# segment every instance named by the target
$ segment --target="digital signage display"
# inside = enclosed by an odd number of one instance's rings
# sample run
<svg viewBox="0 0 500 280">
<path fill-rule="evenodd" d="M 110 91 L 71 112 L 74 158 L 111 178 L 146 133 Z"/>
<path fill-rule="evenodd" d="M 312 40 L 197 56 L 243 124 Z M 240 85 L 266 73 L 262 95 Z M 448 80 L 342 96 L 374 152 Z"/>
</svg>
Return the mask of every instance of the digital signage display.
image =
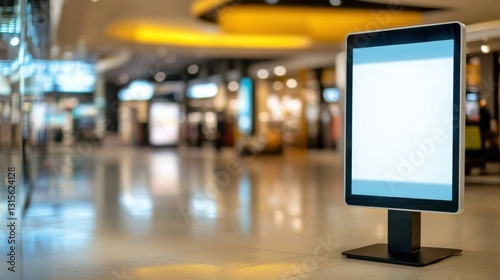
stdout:
<svg viewBox="0 0 500 280">
<path fill-rule="evenodd" d="M 202 84 L 195 84 L 190 86 L 187 91 L 187 97 L 191 99 L 196 99 L 211 98 L 216 96 L 218 92 L 218 85 L 215 83 L 206 83 Z"/>
<path fill-rule="evenodd" d="M 189 99 L 210 99 L 216 97 L 219 93 L 219 87 L 222 83 L 222 77 L 218 75 L 214 75 L 206 78 L 195 79 L 191 80 L 187 83 L 186 96 Z"/>
<path fill-rule="evenodd" d="M 346 144 L 345 160 L 346 164 L 345 176 L 346 202 L 351 205 L 381 207 L 393 209 L 446 212 L 453 213 L 461 211 L 463 195 L 463 111 L 465 91 L 463 64 L 464 60 L 464 27 L 458 23 L 452 23 L 414 28 L 388 30 L 370 33 L 350 34 L 347 39 Z"/>
<path fill-rule="evenodd" d="M 244 135 L 250 136 L 253 132 L 254 126 L 254 93 L 253 82 L 251 78 L 247 77 L 243 77 L 240 81 L 240 85 L 238 93 L 238 100 L 239 104 L 238 113 L 238 127 L 240 132 Z"/>
<path fill-rule="evenodd" d="M 466 113 L 467 121 L 471 123 L 479 123 L 480 119 L 480 109 L 478 97 L 478 94 L 474 92 L 467 92 L 466 97 Z"/>
<path fill-rule="evenodd" d="M 136 80 L 131 82 L 128 86 L 122 89 L 118 92 L 118 96 L 119 100 L 124 101 L 146 101 L 151 99 L 154 95 L 155 87 L 153 83 L 147 81 L 141 80 Z"/>
<path fill-rule="evenodd" d="M 47 64 L 48 73 L 53 79 L 53 89 L 59 92 L 70 93 L 89 93 L 95 91 L 96 79 L 97 81 L 95 66 L 92 64 L 86 63 L 82 61 L 52 61 Z M 44 86 L 46 91 L 51 89 L 48 79 Z"/>
<path fill-rule="evenodd" d="M 152 102 L 150 107 L 149 126 L 149 140 L 152 146 L 177 145 L 179 141 L 180 112 L 180 108 L 179 104 L 172 102 Z"/>
</svg>

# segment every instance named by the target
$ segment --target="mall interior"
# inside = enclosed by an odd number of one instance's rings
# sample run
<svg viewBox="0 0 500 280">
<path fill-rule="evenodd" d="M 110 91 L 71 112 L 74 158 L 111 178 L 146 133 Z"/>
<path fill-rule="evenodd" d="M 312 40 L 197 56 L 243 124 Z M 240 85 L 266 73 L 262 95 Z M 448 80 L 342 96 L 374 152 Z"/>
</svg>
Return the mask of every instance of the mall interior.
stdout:
<svg viewBox="0 0 500 280">
<path fill-rule="evenodd" d="M 0 279 L 49 279 L 126 279 L 270 279 L 500 279 L 500 198 L 499 99 L 500 3 L 496 0 L 455 1 L 405 0 L 1 0 L 0 9 L 0 180 Z M 424 267 L 417 267 L 345 258 L 342 251 L 387 241 L 388 209 L 347 206 L 344 200 L 344 129 L 346 77 L 345 37 L 348 33 L 454 21 L 466 24 L 465 159 L 465 192 L 463 213 L 455 215 L 423 211 L 421 223 L 421 246 L 462 249 L 462 253 Z"/>
</svg>

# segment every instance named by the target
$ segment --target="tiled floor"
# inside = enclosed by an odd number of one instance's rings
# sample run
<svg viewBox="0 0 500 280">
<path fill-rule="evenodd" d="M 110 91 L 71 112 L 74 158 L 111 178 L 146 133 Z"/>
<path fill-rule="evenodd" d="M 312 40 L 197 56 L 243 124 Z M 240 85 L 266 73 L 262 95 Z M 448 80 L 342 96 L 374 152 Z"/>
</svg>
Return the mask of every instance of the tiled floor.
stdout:
<svg viewBox="0 0 500 280">
<path fill-rule="evenodd" d="M 418 268 L 345 259 L 340 253 L 345 250 L 386 241 L 387 214 L 386 210 L 349 207 L 344 205 L 340 155 L 332 151 L 288 151 L 282 156 L 237 157 L 230 148 L 219 153 L 209 149 L 166 149 L 107 147 L 95 147 L 82 153 L 73 151 L 52 152 L 46 164 L 47 170 L 38 178 L 31 206 L 23 219 L 21 260 L 18 264 L 20 279 L 112 279 L 116 280 L 177 279 L 423 279 L 500 279 L 500 184 L 467 184 L 465 211 L 460 215 L 422 214 L 422 245 L 464 249 L 463 254 L 423 268 Z M 0 273 L 0 279 L 15 279 L 3 269 Z"/>
</svg>

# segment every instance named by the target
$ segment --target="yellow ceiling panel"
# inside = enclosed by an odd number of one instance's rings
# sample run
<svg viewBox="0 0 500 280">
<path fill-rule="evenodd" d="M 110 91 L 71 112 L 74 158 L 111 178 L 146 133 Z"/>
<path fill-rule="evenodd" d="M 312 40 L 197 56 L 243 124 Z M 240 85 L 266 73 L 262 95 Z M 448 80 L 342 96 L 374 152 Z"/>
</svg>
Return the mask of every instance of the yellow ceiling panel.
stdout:
<svg viewBox="0 0 500 280">
<path fill-rule="evenodd" d="M 251 35 L 216 33 L 209 33 L 194 29 L 191 29 L 153 23 L 143 20 L 126 20 L 112 23 L 106 30 L 106 34 L 110 37 L 125 41 L 147 44 L 155 44 L 188 47 L 225 48 L 238 49 L 301 49 L 309 47 L 312 43 L 307 36 L 289 35 L 266 34 L 260 35 Z"/>
<path fill-rule="evenodd" d="M 213 9 L 220 6 L 225 6 L 223 5 L 232 1 L 230 0 L 198 0 L 193 3 L 191 7 L 191 13 L 195 15 L 201 15 L 208 12 Z"/>
<path fill-rule="evenodd" d="M 213 5 L 216 5 L 217 24 L 222 32 L 207 32 L 200 29 L 182 27 L 156 23 L 143 19 L 131 19 L 114 22 L 107 27 L 106 34 L 110 37 L 121 40 L 145 44 L 155 44 L 199 48 L 258 49 L 303 49 L 312 46 L 314 42 L 323 43 L 333 43 L 342 42 L 348 33 L 355 32 L 397 27 L 422 23 L 421 11 L 404 11 L 397 9 L 371 9 L 337 8 L 339 9 L 300 6 L 240 5 L 223 5 L 231 1 L 225 0 L 202 0 L 194 3 L 192 7 L 192 13 L 196 15 L 209 11 L 214 11 Z"/>
<path fill-rule="evenodd" d="M 411 11 L 389 10 L 339 9 L 330 9 L 299 7 L 289 7 L 244 5 L 236 7 L 222 8 L 218 20 L 220 26 L 226 33 L 241 34 L 276 34 L 299 35 L 308 36 L 315 41 L 326 42 L 339 42 L 343 40 L 348 33 L 354 32 L 396 27 L 421 23 L 422 17 L 420 12 Z"/>
</svg>

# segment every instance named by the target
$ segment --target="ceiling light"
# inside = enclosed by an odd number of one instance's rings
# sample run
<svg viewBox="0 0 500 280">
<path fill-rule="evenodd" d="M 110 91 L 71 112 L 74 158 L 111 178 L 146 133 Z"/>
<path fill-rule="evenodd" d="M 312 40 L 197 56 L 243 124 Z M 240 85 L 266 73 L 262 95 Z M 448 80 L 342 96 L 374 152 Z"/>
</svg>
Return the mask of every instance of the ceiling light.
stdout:
<svg viewBox="0 0 500 280">
<path fill-rule="evenodd" d="M 17 46 L 18 45 L 20 41 L 18 37 L 14 37 L 10 40 L 10 44 L 13 46 Z"/>
<path fill-rule="evenodd" d="M 154 77 L 155 81 L 160 82 L 164 81 L 166 78 L 166 73 L 162 72 L 157 72 Z"/>
<path fill-rule="evenodd" d="M 331 0 L 329 1 L 332 6 L 337 6 L 341 5 L 342 1 L 340 0 Z"/>
<path fill-rule="evenodd" d="M 289 79 L 286 81 L 286 85 L 290 88 L 296 88 L 298 84 L 296 80 L 294 79 Z"/>
<path fill-rule="evenodd" d="M 98 2 L 98 0 L 91 0 L 91 2 Z"/>
<path fill-rule="evenodd" d="M 275 81 L 272 86 L 273 86 L 273 89 L 277 91 L 279 91 L 283 89 L 283 83 L 279 81 Z"/>
<path fill-rule="evenodd" d="M 232 81 L 228 83 L 228 89 L 231 91 L 236 91 L 239 89 L 239 85 L 238 82 L 234 81 Z"/>
<path fill-rule="evenodd" d="M 282 66 L 276 66 L 274 69 L 274 71 L 275 75 L 280 76 L 284 76 L 287 72 L 286 68 Z"/>
<path fill-rule="evenodd" d="M 176 62 L 177 60 L 177 56 L 174 54 L 168 54 L 166 59 L 165 61 L 170 64 L 172 64 Z"/>
<path fill-rule="evenodd" d="M 266 3 L 271 4 L 276 4 L 280 1 L 278 0 L 265 0 Z"/>
<path fill-rule="evenodd" d="M 126 73 L 122 73 L 118 78 L 119 83 L 121 84 L 125 84 L 129 82 L 130 78 L 128 74 Z"/>
<path fill-rule="evenodd" d="M 192 64 L 194 65 L 190 65 L 187 69 L 187 72 L 192 75 L 196 74 L 196 72 L 197 74 L 199 70 L 199 66 L 195 64 Z"/>
<path fill-rule="evenodd" d="M 265 69 L 261 69 L 257 71 L 257 77 L 260 79 L 267 79 L 269 76 L 269 71 Z"/>
<path fill-rule="evenodd" d="M 481 51 L 484 53 L 489 53 L 490 51 L 490 46 L 486 44 L 482 44 L 484 45 L 481 45 Z"/>
</svg>

